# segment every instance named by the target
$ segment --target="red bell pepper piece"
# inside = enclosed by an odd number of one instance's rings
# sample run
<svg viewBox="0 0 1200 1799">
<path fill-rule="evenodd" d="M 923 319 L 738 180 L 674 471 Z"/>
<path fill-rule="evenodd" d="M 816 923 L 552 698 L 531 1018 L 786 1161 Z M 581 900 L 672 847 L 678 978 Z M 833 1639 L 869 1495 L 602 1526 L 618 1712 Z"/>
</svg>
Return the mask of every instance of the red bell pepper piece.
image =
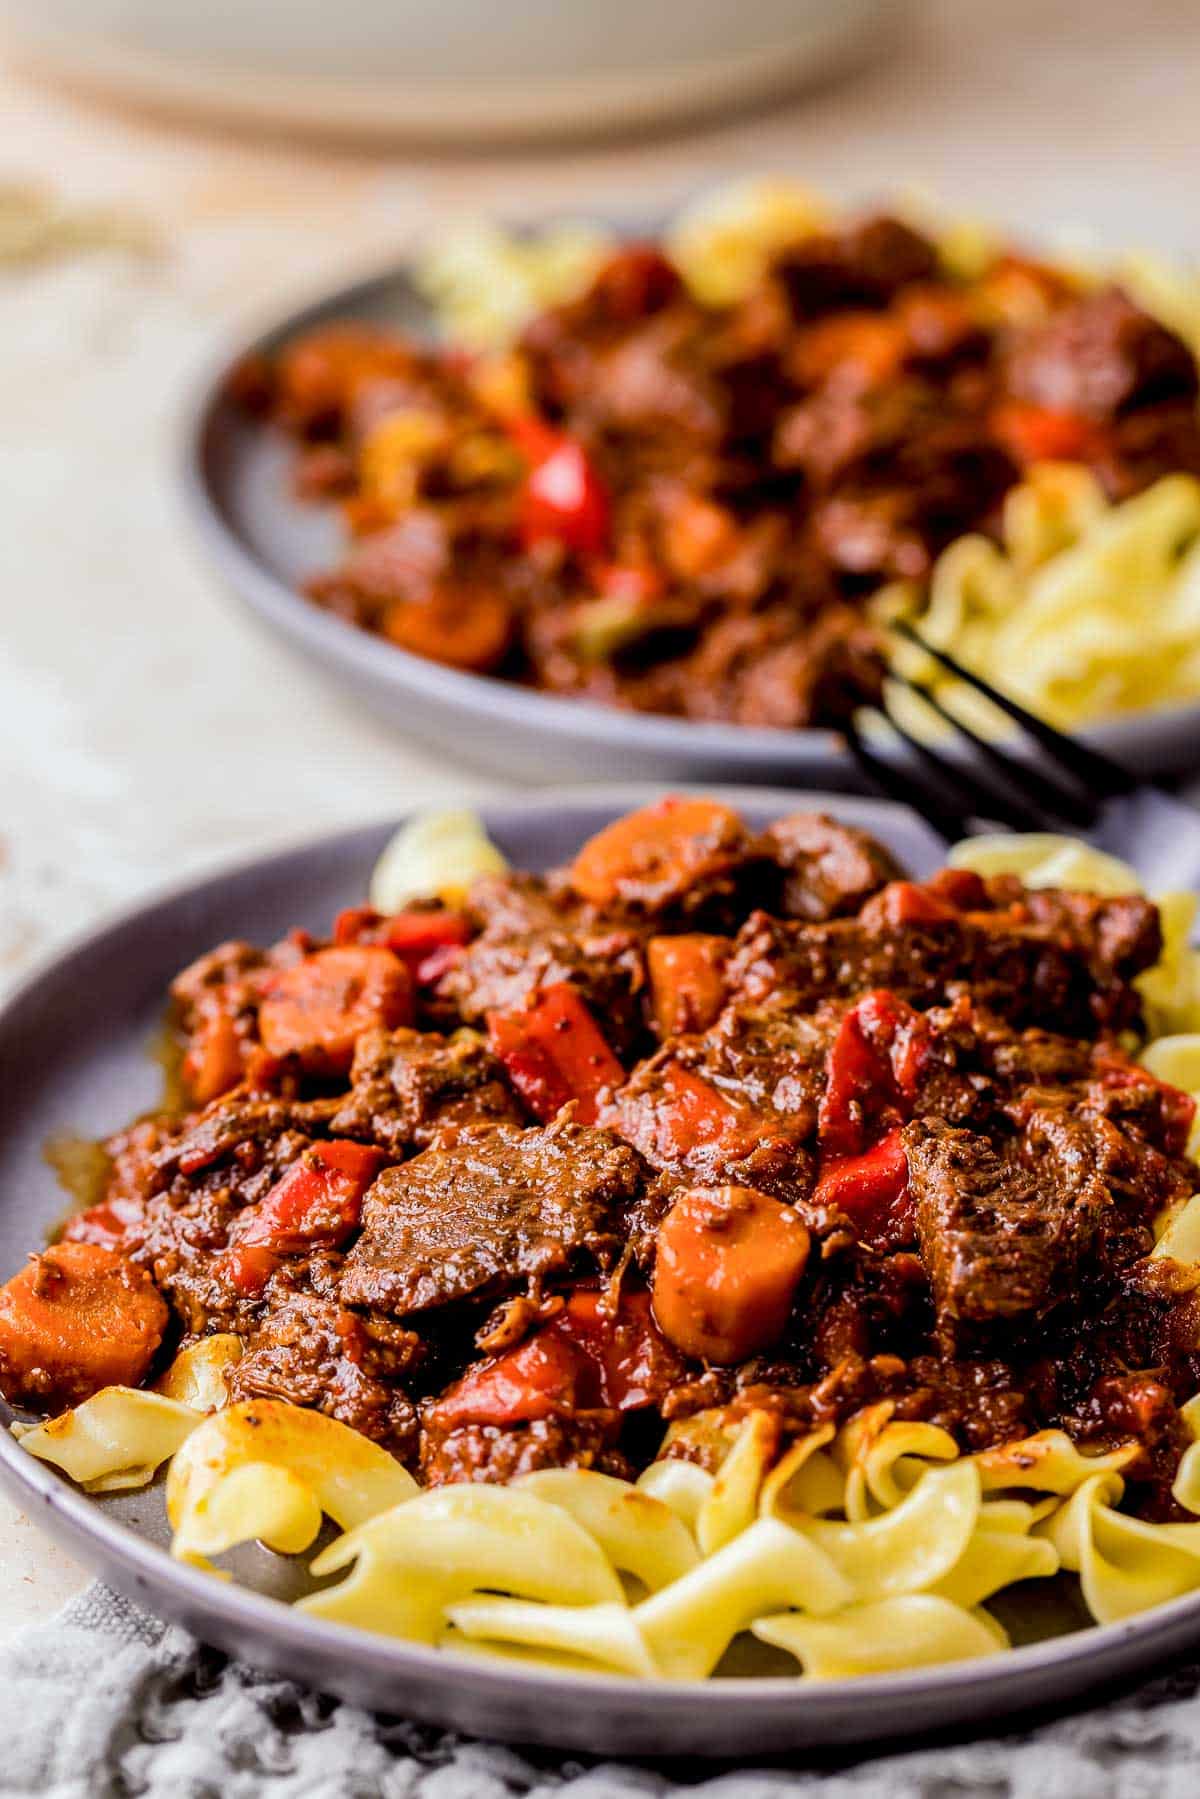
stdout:
<svg viewBox="0 0 1200 1799">
<path fill-rule="evenodd" d="M 470 1424 L 504 1426 L 582 1410 L 634 1411 L 654 1402 L 652 1379 L 655 1364 L 672 1353 L 652 1320 L 648 1293 L 622 1295 L 615 1318 L 602 1308 L 600 1293 L 581 1289 L 569 1297 L 563 1310 L 548 1324 L 514 1348 L 467 1371 L 432 1408 L 432 1419 L 438 1428 L 451 1429 Z"/>
<path fill-rule="evenodd" d="M 1023 465 L 1044 461 L 1091 461 L 1103 452 L 1108 437 L 1101 427 L 1083 416 L 1018 401 L 1007 401 L 996 407 L 991 416 L 992 431 L 1017 462 Z"/>
<path fill-rule="evenodd" d="M 557 541 L 581 556 L 603 556 L 610 538 L 611 506 L 608 493 L 582 444 L 529 414 L 509 420 L 508 430 L 531 464 L 520 495 L 520 532 L 527 548 L 545 541 Z"/>
<path fill-rule="evenodd" d="M 330 1247 L 344 1240 L 358 1225 L 363 1197 L 384 1159 L 382 1151 L 347 1140 L 315 1144 L 271 1187 L 239 1240 L 239 1246 L 262 1246 L 277 1254 L 299 1253 L 318 1243 Z"/>
<path fill-rule="evenodd" d="M 876 990 L 859 1001 L 844 1014 L 826 1062 L 826 1088 L 819 1105 L 818 1137 L 826 1154 L 859 1155 L 873 1130 L 870 1122 L 889 1112 L 906 1116 L 925 1060 L 927 1029 L 919 1013 L 887 990 Z"/>
<path fill-rule="evenodd" d="M 124 1250 L 137 1235 L 144 1221 L 144 1210 L 140 1201 L 131 1195 L 119 1196 L 100 1202 L 73 1216 L 64 1227 L 62 1234 L 64 1240 L 90 1243 L 107 1249 Z"/>
<path fill-rule="evenodd" d="M 914 1214 L 908 1187 L 908 1165 L 898 1126 L 863 1154 L 835 1157 L 823 1165 L 811 1200 L 815 1207 L 839 1210 L 853 1222 L 861 1239 L 879 1247 L 913 1240 Z"/>
<path fill-rule="evenodd" d="M 427 987 L 434 985 L 456 958 L 455 952 L 469 941 L 472 934 L 470 922 L 462 913 L 447 910 L 421 911 L 414 910 L 386 916 L 369 907 L 356 907 L 341 911 L 334 923 L 334 944 L 339 945 L 366 943 L 383 945 L 401 958 L 416 984 Z"/>
<path fill-rule="evenodd" d="M 436 1404 L 431 1413 L 436 1426 L 447 1430 L 470 1424 L 501 1426 L 541 1419 L 575 1409 L 578 1383 L 591 1372 L 587 1359 L 562 1336 L 551 1330 L 544 1330 L 500 1356 L 468 1370 Z"/>
<path fill-rule="evenodd" d="M 490 1047 L 504 1066 L 514 1086 L 536 1118 L 549 1122 L 568 1101 L 576 1100 L 578 1121 L 593 1124 L 597 1116 L 597 1099 L 602 1090 L 622 1085 L 625 1072 L 604 1038 L 590 1011 L 570 985 L 562 981 L 541 989 L 528 1009 L 487 1014 Z"/>
<path fill-rule="evenodd" d="M 224 1269 L 231 1283 L 240 1295 L 247 1298 L 258 1297 L 279 1265 L 279 1257 L 274 1251 L 262 1244 L 235 1243 L 228 1248 L 222 1259 Z"/>
<path fill-rule="evenodd" d="M 600 1293 L 579 1289 L 568 1298 L 565 1310 L 549 1327 L 581 1349 L 594 1363 L 599 1383 L 597 1402 L 619 1412 L 633 1411 L 654 1403 L 656 1395 L 653 1380 L 655 1369 L 671 1352 L 653 1320 L 649 1292 L 622 1293 L 615 1317 L 602 1307 Z"/>
</svg>

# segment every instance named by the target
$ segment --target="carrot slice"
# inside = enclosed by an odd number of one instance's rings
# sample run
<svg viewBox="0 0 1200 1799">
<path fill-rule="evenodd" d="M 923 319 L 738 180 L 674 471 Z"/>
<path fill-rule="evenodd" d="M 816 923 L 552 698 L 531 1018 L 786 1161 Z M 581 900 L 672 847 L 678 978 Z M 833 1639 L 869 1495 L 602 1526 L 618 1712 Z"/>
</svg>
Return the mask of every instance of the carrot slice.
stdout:
<svg viewBox="0 0 1200 1799">
<path fill-rule="evenodd" d="M 652 938 L 647 945 L 647 961 L 650 989 L 650 1006 L 655 1029 L 661 1040 L 681 1033 L 702 1031 L 715 1021 L 725 1002 L 724 970 L 732 946 L 728 937 L 697 933 L 677 936 Z"/>
<path fill-rule="evenodd" d="M 725 864 L 744 839 L 743 822 L 731 808 L 705 798 L 669 797 L 614 821 L 584 844 L 571 868 L 572 885 L 583 897 L 600 906 L 616 902 L 660 904 L 682 895 L 699 877 Z"/>
<path fill-rule="evenodd" d="M 182 1077 L 196 1105 L 205 1105 L 241 1081 L 244 1070 L 241 1041 L 237 1032 L 235 1019 L 228 1012 L 213 1010 L 202 1018 L 190 1039 L 182 1066 Z"/>
<path fill-rule="evenodd" d="M 391 603 L 383 619 L 383 634 L 400 647 L 422 657 L 462 669 L 484 671 L 494 667 L 504 656 L 512 636 L 513 616 L 508 602 L 501 595 L 457 587 L 442 587 L 425 599 L 402 599 Z"/>
<path fill-rule="evenodd" d="M 259 1010 L 259 1029 L 263 1048 L 272 1056 L 298 1055 L 306 1067 L 315 1072 L 341 1073 L 349 1067 L 358 1035 L 375 1025 L 391 1029 L 412 1022 L 411 982 L 403 962 L 384 946 L 361 946 L 330 947 L 307 957 L 274 977 Z"/>
<path fill-rule="evenodd" d="M 120 1254 L 92 1242 L 61 1242 L 35 1258 L 0 1290 L 0 1389 L 10 1401 L 26 1400 L 41 1407 L 52 1402 L 77 1403 L 107 1385 L 137 1385 L 147 1371 L 168 1320 L 168 1308 L 147 1274 Z"/>
<path fill-rule="evenodd" d="M 685 1354 L 721 1365 L 733 1365 L 770 1346 L 782 1334 L 809 1254 L 809 1234 L 795 1211 L 753 1188 L 726 1186 L 688 1191 L 678 1198 L 658 1230 L 652 1291 L 654 1315 L 666 1338 Z"/>
<path fill-rule="evenodd" d="M 550 1121 L 568 1101 L 575 1100 L 577 1121 L 594 1124 L 601 1091 L 618 1087 L 625 1081 L 624 1071 L 584 1002 L 569 984 L 560 982 L 541 989 L 528 1009 L 506 1013 L 492 1012 L 486 1016 L 491 1050 L 504 1065 L 512 1083 L 533 1114 L 542 1121 Z"/>
</svg>

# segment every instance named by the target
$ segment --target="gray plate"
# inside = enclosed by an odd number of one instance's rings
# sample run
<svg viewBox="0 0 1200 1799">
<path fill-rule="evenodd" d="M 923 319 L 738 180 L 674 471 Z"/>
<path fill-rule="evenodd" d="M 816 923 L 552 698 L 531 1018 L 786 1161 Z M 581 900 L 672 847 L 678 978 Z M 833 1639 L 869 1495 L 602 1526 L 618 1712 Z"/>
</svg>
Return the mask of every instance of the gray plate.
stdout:
<svg viewBox="0 0 1200 1799">
<path fill-rule="evenodd" d="M 268 1595 L 288 1592 L 297 1564 L 251 1549 L 240 1565 L 260 1591 L 231 1586 L 168 1559 L 161 1487 L 110 1499 L 89 1498 L 2 1433 L 0 1437 L 0 1481 L 40 1524 L 121 1591 L 225 1650 L 365 1704 L 487 1736 L 607 1754 L 742 1757 L 816 1745 L 847 1745 L 949 1727 L 966 1728 L 1018 1709 L 1061 1704 L 1200 1640 L 1200 1595 L 1119 1626 L 1079 1631 L 981 1663 L 810 1686 L 787 1679 L 752 1678 L 672 1685 L 489 1667 L 307 1618 Z M 229 935 L 269 941 L 295 922 L 322 931 L 339 908 L 362 900 L 371 866 L 395 825 L 360 829 L 266 858 L 156 899 L 86 937 L 25 983 L 0 1013 L 0 1275 L 15 1270 L 64 1210 L 63 1198 L 42 1158 L 43 1144 L 55 1132 L 103 1135 L 156 1101 L 159 1075 L 147 1055 L 170 976 L 192 956 Z M 583 838 L 646 794 L 599 789 L 538 804 L 488 809 L 487 827 L 515 864 L 536 869 L 568 859 Z M 880 803 L 788 793 L 737 795 L 750 821 L 758 825 L 797 805 L 826 803 L 877 833 L 917 874 L 940 861 L 938 841 L 912 815 Z"/>
<path fill-rule="evenodd" d="M 188 434 L 185 469 L 185 498 L 205 549 L 229 587 L 266 626 L 329 679 L 347 687 L 402 732 L 494 771 L 543 782 L 551 769 L 558 778 L 816 782 L 839 788 L 862 786 L 839 734 L 824 730 L 778 730 L 628 713 L 579 699 L 543 694 L 509 682 L 462 673 L 408 653 L 309 604 L 297 590 L 305 577 L 336 565 L 345 540 L 335 510 L 299 503 L 289 489 L 290 448 L 281 434 L 246 417 L 224 393 L 228 372 L 248 353 L 275 348 L 301 331 L 334 319 L 368 320 L 429 337 L 433 328 L 429 311 L 403 265 L 331 293 L 280 320 L 237 348 L 205 385 Z M 1145 713 L 1080 733 L 1089 741 L 1145 773 L 1192 768 L 1200 757 L 1200 704 Z M 643 235 L 658 228 L 652 220 L 641 225 Z"/>
</svg>

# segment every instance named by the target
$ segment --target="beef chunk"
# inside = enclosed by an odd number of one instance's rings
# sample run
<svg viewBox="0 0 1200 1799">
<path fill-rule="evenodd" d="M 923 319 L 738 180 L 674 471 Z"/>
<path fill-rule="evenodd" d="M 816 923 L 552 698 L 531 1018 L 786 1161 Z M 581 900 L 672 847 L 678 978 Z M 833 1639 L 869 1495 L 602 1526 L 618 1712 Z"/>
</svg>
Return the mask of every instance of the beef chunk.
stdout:
<svg viewBox="0 0 1200 1799">
<path fill-rule="evenodd" d="M 827 1050 L 834 1026 L 828 1018 L 812 1019 L 794 1015 L 788 1008 L 728 1008 L 708 1034 L 671 1041 L 640 1067 L 603 1113 L 604 1120 L 636 1147 L 652 1166 L 693 1183 L 749 1185 L 793 1203 L 810 1192 L 816 1166 L 813 1145 Z"/>
<path fill-rule="evenodd" d="M 615 1421 L 610 1414 L 594 1414 L 568 1418 L 552 1417 L 517 1426 L 467 1425 L 445 1434 L 426 1429 L 421 1440 L 420 1478 L 426 1486 L 465 1482 L 509 1483 L 522 1475 L 548 1468 L 596 1469 L 625 1479 L 633 1478 L 633 1469 L 611 1443 Z"/>
<path fill-rule="evenodd" d="M 985 885 L 988 906 L 998 909 L 1017 907 L 1033 925 L 1063 935 L 1084 954 L 1097 971 L 1129 979 L 1153 966 L 1162 952 L 1161 920 L 1155 902 L 1135 894 L 1110 897 L 1057 889 L 1026 889 L 1015 876 L 992 877 Z"/>
<path fill-rule="evenodd" d="M 883 307 L 908 283 L 927 281 L 936 273 L 937 261 L 935 246 L 904 223 L 888 216 L 875 217 L 837 233 L 811 235 L 787 251 L 776 265 L 797 320 L 807 320 L 828 312 L 856 307 Z"/>
<path fill-rule="evenodd" d="M 439 996 L 469 1025 L 483 1024 L 489 1011 L 519 1010 L 538 989 L 566 981 L 592 1010 L 618 1054 L 637 1041 L 642 1031 L 641 993 L 645 983 L 643 943 L 646 930 L 616 916 L 610 918 L 581 903 L 563 880 L 529 876 L 502 876 L 477 883 L 471 894 L 470 909 L 483 928 L 439 985 Z"/>
<path fill-rule="evenodd" d="M 778 821 L 767 830 L 766 837 L 785 876 L 780 908 L 786 916 L 818 922 L 857 911 L 868 897 L 891 880 L 898 878 L 901 872 L 888 850 L 865 832 L 840 824 L 824 814 L 795 813 Z"/>
<path fill-rule="evenodd" d="M 347 1256 L 340 1289 L 344 1304 L 376 1308 L 400 1317 L 469 1297 L 494 1296 L 563 1273 L 585 1251 L 608 1263 L 622 1241 L 621 1213 L 640 1193 L 643 1168 L 632 1151 L 605 1130 L 569 1124 L 524 1131 L 505 1125 L 462 1135 L 452 1146 L 428 1150 L 378 1178 L 364 1202 L 362 1235 Z"/>
<path fill-rule="evenodd" d="M 359 1038 L 351 1074 L 351 1092 L 331 1121 L 333 1134 L 364 1138 L 398 1154 L 411 1146 L 426 1149 L 440 1131 L 451 1127 L 521 1122 L 521 1112 L 499 1065 L 478 1034 L 464 1029 L 447 1038 L 437 1033 L 403 1029 L 393 1032 L 374 1030 Z"/>
<path fill-rule="evenodd" d="M 758 913 L 746 922 L 728 969 L 731 995 L 753 1003 L 785 989 L 797 1008 L 810 1010 L 826 999 L 884 987 L 920 1008 L 942 1003 L 967 981 L 978 1001 L 1015 1026 L 1042 1025 L 1083 1036 L 1131 1025 L 1140 1015 L 1140 1001 L 1125 975 L 1093 960 L 1059 932 L 968 917 L 880 926 L 874 919 L 840 919 L 818 925 L 780 921 Z"/>
<path fill-rule="evenodd" d="M 1020 399 L 1051 410 L 1106 421 L 1133 408 L 1169 400 L 1195 401 L 1199 385 L 1193 354 L 1181 339 L 1134 304 L 1120 288 L 1108 287 L 1087 295 L 1066 306 L 1041 327 L 1019 338 L 1008 358 L 1005 372 L 1008 391 Z"/>
<path fill-rule="evenodd" d="M 995 1141 L 929 1118 L 908 1124 L 903 1135 L 922 1257 L 932 1283 L 940 1335 L 953 1346 L 998 1321 L 1041 1318 L 1072 1292 L 1080 1267 L 1104 1225 L 1113 1197 L 1096 1171 L 1093 1132 L 1064 1113 L 1046 1113 L 1032 1122 L 1024 1140 Z"/>
<path fill-rule="evenodd" d="M 420 1347 L 414 1335 L 387 1321 L 366 1322 L 341 1308 L 334 1297 L 301 1290 L 280 1292 L 248 1340 L 247 1352 L 231 1372 L 230 1401 L 266 1396 L 317 1409 L 393 1449 L 406 1460 L 415 1455 L 417 1444 L 416 1411 L 396 1381 L 415 1363 Z"/>
</svg>

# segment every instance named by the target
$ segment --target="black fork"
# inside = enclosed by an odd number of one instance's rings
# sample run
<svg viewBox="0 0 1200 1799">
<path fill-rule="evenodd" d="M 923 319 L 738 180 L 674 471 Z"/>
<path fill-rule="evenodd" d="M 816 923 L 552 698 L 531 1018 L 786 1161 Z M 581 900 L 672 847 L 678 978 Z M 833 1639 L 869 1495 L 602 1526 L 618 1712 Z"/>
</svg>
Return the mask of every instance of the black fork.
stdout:
<svg viewBox="0 0 1200 1799">
<path fill-rule="evenodd" d="M 1021 729 L 1026 755 L 1016 755 L 972 730 L 929 686 L 891 666 L 889 676 L 919 698 L 953 734 L 957 754 L 949 754 L 918 736 L 881 707 L 890 728 L 911 753 L 904 764 L 877 752 L 854 721 L 844 728 L 849 749 L 870 785 L 917 811 L 948 842 L 996 824 L 1019 831 L 1073 832 L 1132 863 L 1148 886 L 1156 890 L 1200 886 L 1200 813 L 1117 762 L 1047 723 L 925 639 L 912 625 L 900 620 L 893 629 L 983 697 Z M 1037 766 L 1028 759 L 1031 746 L 1037 751 Z"/>
</svg>

